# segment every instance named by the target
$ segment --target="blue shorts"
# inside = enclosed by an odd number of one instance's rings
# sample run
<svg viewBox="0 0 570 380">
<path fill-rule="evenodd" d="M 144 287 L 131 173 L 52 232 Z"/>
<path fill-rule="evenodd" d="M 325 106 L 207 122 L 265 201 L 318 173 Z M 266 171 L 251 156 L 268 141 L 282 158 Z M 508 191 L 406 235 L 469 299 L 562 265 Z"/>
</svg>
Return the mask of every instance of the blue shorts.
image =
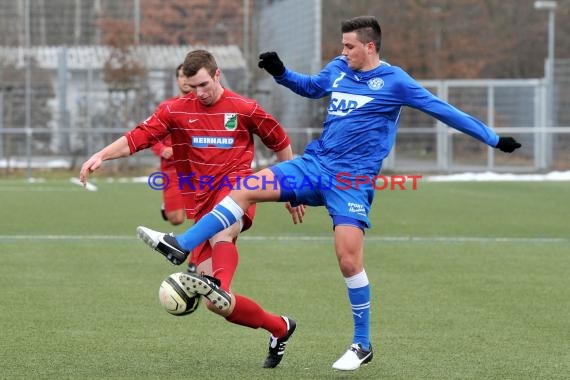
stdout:
<svg viewBox="0 0 570 380">
<path fill-rule="evenodd" d="M 336 174 L 328 174 L 312 156 L 305 155 L 289 161 L 282 162 L 270 168 L 279 182 L 281 192 L 279 201 L 312 206 L 325 206 L 333 220 L 333 225 L 354 225 L 362 229 L 371 227 L 368 216 L 374 196 L 374 190 L 371 184 L 361 186 L 357 189 L 353 188 L 346 189 L 345 183 L 338 181 Z"/>
</svg>

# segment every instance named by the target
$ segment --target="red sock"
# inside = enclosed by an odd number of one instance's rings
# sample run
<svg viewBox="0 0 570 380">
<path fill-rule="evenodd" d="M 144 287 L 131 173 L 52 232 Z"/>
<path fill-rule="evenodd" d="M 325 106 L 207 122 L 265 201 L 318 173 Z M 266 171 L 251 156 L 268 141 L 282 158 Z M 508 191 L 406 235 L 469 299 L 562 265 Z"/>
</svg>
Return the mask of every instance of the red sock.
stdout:
<svg viewBox="0 0 570 380">
<path fill-rule="evenodd" d="M 211 256 L 212 260 L 212 275 L 221 281 L 221 288 L 227 291 L 229 291 L 234 274 L 238 264 L 238 252 L 234 243 L 222 241 L 215 244 L 212 248 L 212 252 Z"/>
<path fill-rule="evenodd" d="M 225 319 L 228 321 L 240 325 L 256 329 L 261 327 L 268 331 L 275 337 L 281 337 L 285 335 L 287 331 L 286 323 L 281 316 L 275 315 L 267 312 L 259 305 L 252 300 L 246 297 L 234 294 L 235 298 L 235 304 L 233 312 Z"/>
</svg>

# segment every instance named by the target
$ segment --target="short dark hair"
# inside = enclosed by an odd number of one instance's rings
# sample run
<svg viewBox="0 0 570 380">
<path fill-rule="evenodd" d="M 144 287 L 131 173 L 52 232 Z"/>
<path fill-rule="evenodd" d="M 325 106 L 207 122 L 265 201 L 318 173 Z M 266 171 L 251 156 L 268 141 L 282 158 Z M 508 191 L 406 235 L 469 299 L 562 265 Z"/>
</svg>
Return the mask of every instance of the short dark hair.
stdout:
<svg viewBox="0 0 570 380">
<path fill-rule="evenodd" d="M 380 24 L 374 16 L 359 16 L 343 21 L 341 24 L 341 29 L 342 33 L 356 32 L 359 40 L 360 41 L 365 44 L 369 42 L 374 42 L 378 53 L 380 52 L 381 42 L 382 36 Z"/>
<path fill-rule="evenodd" d="M 190 77 L 195 75 L 201 68 L 205 68 L 212 78 L 213 78 L 218 68 L 216 61 L 213 55 L 209 52 L 205 50 L 195 50 L 188 53 L 184 61 L 183 65 L 183 69 L 184 75 Z"/>
<path fill-rule="evenodd" d="M 182 69 L 183 65 L 184 64 L 179 64 L 176 69 L 175 72 L 175 77 L 178 78 L 179 72 Z"/>
</svg>

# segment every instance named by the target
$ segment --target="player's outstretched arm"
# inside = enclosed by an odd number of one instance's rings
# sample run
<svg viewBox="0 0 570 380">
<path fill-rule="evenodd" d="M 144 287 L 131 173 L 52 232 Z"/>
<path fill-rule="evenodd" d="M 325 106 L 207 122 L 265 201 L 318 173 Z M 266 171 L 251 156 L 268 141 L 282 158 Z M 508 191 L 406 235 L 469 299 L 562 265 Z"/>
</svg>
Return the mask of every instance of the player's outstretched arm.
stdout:
<svg viewBox="0 0 570 380">
<path fill-rule="evenodd" d="M 497 142 L 496 148 L 506 153 L 511 153 L 515 151 L 517 149 L 521 148 L 522 145 L 518 142 L 512 137 L 499 137 L 498 144 Z"/>
<path fill-rule="evenodd" d="M 118 139 L 90 157 L 88 160 L 83 163 L 79 177 L 81 183 L 86 186 L 88 175 L 92 173 L 100 167 L 103 161 L 129 156 L 130 154 L 127 137 L 123 136 Z"/>
</svg>

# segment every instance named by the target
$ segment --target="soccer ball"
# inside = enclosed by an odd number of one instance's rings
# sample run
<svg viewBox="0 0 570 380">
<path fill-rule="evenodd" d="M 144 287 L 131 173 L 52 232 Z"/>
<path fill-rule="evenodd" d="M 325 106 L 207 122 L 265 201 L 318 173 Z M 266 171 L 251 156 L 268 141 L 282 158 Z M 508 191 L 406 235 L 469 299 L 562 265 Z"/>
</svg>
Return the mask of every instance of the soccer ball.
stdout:
<svg viewBox="0 0 570 380">
<path fill-rule="evenodd" d="M 181 273 L 174 273 L 167 277 L 161 284 L 159 290 L 159 298 L 160 302 L 167 312 L 176 316 L 184 316 L 193 313 L 198 308 L 201 298 L 199 294 L 189 297 L 185 292 L 179 278 L 180 278 Z"/>
</svg>

